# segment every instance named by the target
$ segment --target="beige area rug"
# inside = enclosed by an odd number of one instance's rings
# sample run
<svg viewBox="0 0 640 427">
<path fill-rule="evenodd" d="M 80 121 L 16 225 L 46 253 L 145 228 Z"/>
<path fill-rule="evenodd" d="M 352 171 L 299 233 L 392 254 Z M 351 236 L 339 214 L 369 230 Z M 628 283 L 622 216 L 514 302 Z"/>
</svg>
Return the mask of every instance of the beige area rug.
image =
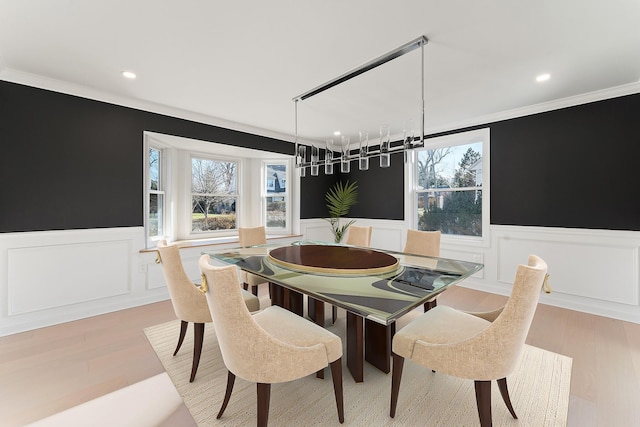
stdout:
<svg viewBox="0 0 640 427">
<path fill-rule="evenodd" d="M 437 373 L 406 360 L 395 420 L 389 417 L 391 374 L 385 374 L 365 362 L 365 379 L 363 383 L 355 383 L 345 364 L 343 372 L 345 416 L 345 426 L 479 426 L 473 382 Z M 224 395 L 227 374 L 218 346 L 213 325 L 207 325 L 203 351 L 197 376 L 193 384 L 188 381 L 192 359 L 192 325 L 177 357 L 172 356 L 178 338 L 179 320 L 147 328 L 145 333 L 196 422 L 200 426 L 251 426 L 256 424 L 256 385 L 237 378 L 230 402 L 221 420 L 215 419 Z M 519 366 L 507 379 L 514 408 L 519 419 L 514 421 L 504 404 L 494 381 L 492 388 L 493 426 L 565 426 L 567 421 L 572 359 L 561 355 L 526 345 Z M 292 382 L 272 385 L 269 426 L 339 426 L 330 372 L 326 368 L 324 381 L 311 376 Z M 329 329 L 344 339 L 345 321 L 343 316 Z"/>
</svg>

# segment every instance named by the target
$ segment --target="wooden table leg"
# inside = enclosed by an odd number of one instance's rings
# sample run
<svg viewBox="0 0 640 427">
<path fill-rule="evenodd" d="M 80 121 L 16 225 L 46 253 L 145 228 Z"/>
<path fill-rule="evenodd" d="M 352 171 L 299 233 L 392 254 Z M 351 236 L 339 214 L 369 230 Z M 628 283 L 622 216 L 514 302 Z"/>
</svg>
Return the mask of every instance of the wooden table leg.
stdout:
<svg viewBox="0 0 640 427">
<path fill-rule="evenodd" d="M 274 283 L 270 283 L 270 288 L 272 296 L 272 305 L 276 305 L 288 310 L 300 316 L 303 316 L 303 294 L 296 292 Z"/>
<path fill-rule="evenodd" d="M 271 304 L 285 308 L 284 297 L 284 288 L 281 286 L 274 283 L 269 283 L 271 294 Z"/>
<path fill-rule="evenodd" d="M 364 349 L 363 340 L 364 336 L 363 319 L 362 317 L 347 311 L 347 366 L 356 382 L 363 382 L 364 378 Z"/>
<path fill-rule="evenodd" d="M 307 297 L 308 312 L 308 316 L 311 320 L 320 325 L 324 327 L 324 324 L 318 323 L 317 318 L 317 314 L 321 312 L 324 314 L 324 305 L 322 301 L 316 299 L 311 297 Z"/>
<path fill-rule="evenodd" d="M 313 298 L 308 298 L 308 311 L 311 312 L 313 311 L 314 315 L 312 318 L 311 314 L 309 317 L 318 325 L 325 328 L 325 323 L 324 302 Z"/>
<path fill-rule="evenodd" d="M 365 360 L 373 365 L 385 373 L 389 373 L 391 368 L 391 352 L 392 338 L 395 332 L 395 323 L 388 325 L 384 325 L 365 319 Z"/>
<path fill-rule="evenodd" d="M 304 307 L 303 298 L 303 294 L 299 292 L 287 289 L 285 291 L 285 301 L 287 305 L 287 309 L 292 312 L 300 316 L 303 316 Z"/>
</svg>

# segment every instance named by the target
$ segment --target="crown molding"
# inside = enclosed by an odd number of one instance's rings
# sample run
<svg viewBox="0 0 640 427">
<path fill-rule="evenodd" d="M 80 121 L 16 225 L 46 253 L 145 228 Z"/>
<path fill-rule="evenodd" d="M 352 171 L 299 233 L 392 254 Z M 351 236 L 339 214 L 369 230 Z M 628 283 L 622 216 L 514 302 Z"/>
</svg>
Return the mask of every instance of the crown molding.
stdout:
<svg viewBox="0 0 640 427">
<path fill-rule="evenodd" d="M 161 104 L 121 96 L 80 85 L 39 75 L 8 68 L 0 54 L 0 80 L 21 84 L 122 106 L 225 128 L 281 140 L 294 143 L 295 139 L 294 135 L 269 130 L 173 107 Z M 540 113 L 633 94 L 640 93 L 640 81 L 632 83 L 551 101 L 476 117 L 472 119 L 435 126 L 425 128 L 425 134 L 433 134 L 467 128 Z"/>
<path fill-rule="evenodd" d="M 532 115 L 536 114 L 589 103 L 633 94 L 640 93 L 640 81 L 632 83 L 573 96 L 537 104 L 476 117 L 472 119 L 444 125 L 425 128 L 425 134 L 433 134 L 482 125 L 510 119 Z"/>
<path fill-rule="evenodd" d="M 294 136 L 215 117 L 157 103 L 117 95 L 85 86 L 35 74 L 9 68 L 4 66 L 0 55 L 0 80 L 29 86 L 80 97 L 164 115 L 229 129 L 277 139 L 289 142 L 294 142 Z"/>
</svg>

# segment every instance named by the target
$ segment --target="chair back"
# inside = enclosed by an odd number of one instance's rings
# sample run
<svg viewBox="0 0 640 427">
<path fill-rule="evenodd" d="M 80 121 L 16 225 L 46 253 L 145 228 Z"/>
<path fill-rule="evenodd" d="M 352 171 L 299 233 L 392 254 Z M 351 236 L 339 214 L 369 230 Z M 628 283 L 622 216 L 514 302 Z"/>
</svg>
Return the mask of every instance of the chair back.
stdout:
<svg viewBox="0 0 640 427">
<path fill-rule="evenodd" d="M 405 247 L 403 252 L 413 254 L 425 256 L 440 257 L 440 249 L 441 231 L 422 231 L 409 229 L 407 232 Z"/>
<path fill-rule="evenodd" d="M 208 255 L 202 255 L 199 264 L 203 279 L 203 287 L 211 313 L 223 360 L 227 369 L 237 376 L 249 381 L 264 383 L 272 383 L 292 380 L 300 377 L 298 369 L 305 369 L 310 358 L 314 366 L 327 366 L 327 354 L 323 343 L 300 348 L 283 342 L 269 334 L 258 324 L 245 305 L 238 284 L 237 268 L 233 265 L 220 267 L 210 265 Z"/>
<path fill-rule="evenodd" d="M 157 249 L 162 269 L 168 288 L 175 314 L 180 319 L 188 322 L 201 323 L 211 322 L 211 316 L 205 299 L 198 289 L 190 279 L 185 272 L 179 252 L 179 248 L 174 245 L 167 245 L 165 240 L 158 242 Z"/>
<path fill-rule="evenodd" d="M 244 228 L 238 228 L 239 236 L 239 242 L 240 246 L 244 247 L 265 244 L 267 244 L 265 226 L 258 226 L 260 227 Z"/>
<path fill-rule="evenodd" d="M 529 255 L 528 265 L 518 265 L 511 294 L 501 313 L 481 335 L 489 343 L 495 348 L 495 356 L 492 360 L 494 365 L 493 369 L 502 372 L 496 378 L 504 377 L 512 372 L 516 365 L 530 328 L 533 319 L 547 271 L 547 264 L 539 257 L 535 255 Z"/>
<path fill-rule="evenodd" d="M 370 246 L 372 227 L 357 226 L 351 225 L 348 229 L 348 235 L 344 243 L 357 246 L 368 247 Z"/>
</svg>

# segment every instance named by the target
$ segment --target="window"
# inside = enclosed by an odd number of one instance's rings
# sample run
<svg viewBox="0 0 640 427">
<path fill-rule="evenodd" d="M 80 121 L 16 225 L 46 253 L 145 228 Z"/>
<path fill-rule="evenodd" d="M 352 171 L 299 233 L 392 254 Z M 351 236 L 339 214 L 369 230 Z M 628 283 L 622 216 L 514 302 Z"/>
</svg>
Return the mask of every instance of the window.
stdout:
<svg viewBox="0 0 640 427">
<path fill-rule="evenodd" d="M 192 195 L 191 218 L 191 233 L 199 233 L 220 230 L 228 230 L 237 228 L 238 178 L 238 163 L 234 161 L 201 158 L 193 157 L 191 161 L 191 191 Z"/>
<path fill-rule="evenodd" d="M 284 230 L 288 228 L 288 207 L 289 203 L 287 183 L 288 177 L 287 162 L 281 162 L 263 161 L 264 177 L 264 194 L 263 192 L 265 210 L 264 215 L 264 221 L 266 229 L 280 230 Z"/>
<path fill-rule="evenodd" d="M 488 187 L 486 180 L 488 176 L 488 153 L 489 139 L 488 130 L 482 130 L 450 135 L 425 141 L 425 147 L 417 151 L 417 157 L 415 175 L 415 199 L 417 230 L 440 230 L 444 235 L 479 237 L 483 237 L 485 229 L 488 225 L 488 204 L 486 191 Z"/>
<path fill-rule="evenodd" d="M 144 175 L 142 179 L 146 248 L 154 248 L 158 240 L 178 241 L 196 239 L 209 242 L 226 242 L 236 237 L 238 226 L 250 227 L 264 224 L 271 234 L 287 234 L 298 227 L 298 219 L 291 216 L 297 210 L 293 207 L 296 183 L 290 180 L 292 156 L 229 145 L 202 141 L 145 131 L 143 139 L 143 153 Z M 266 170 L 270 170 L 270 179 L 266 179 Z"/>
<path fill-rule="evenodd" d="M 164 175 L 162 150 L 153 146 L 149 146 L 147 152 L 147 158 L 148 164 L 146 186 L 146 208 L 147 240 L 154 241 L 163 237 L 164 231 L 165 194 L 163 181 Z"/>
</svg>

